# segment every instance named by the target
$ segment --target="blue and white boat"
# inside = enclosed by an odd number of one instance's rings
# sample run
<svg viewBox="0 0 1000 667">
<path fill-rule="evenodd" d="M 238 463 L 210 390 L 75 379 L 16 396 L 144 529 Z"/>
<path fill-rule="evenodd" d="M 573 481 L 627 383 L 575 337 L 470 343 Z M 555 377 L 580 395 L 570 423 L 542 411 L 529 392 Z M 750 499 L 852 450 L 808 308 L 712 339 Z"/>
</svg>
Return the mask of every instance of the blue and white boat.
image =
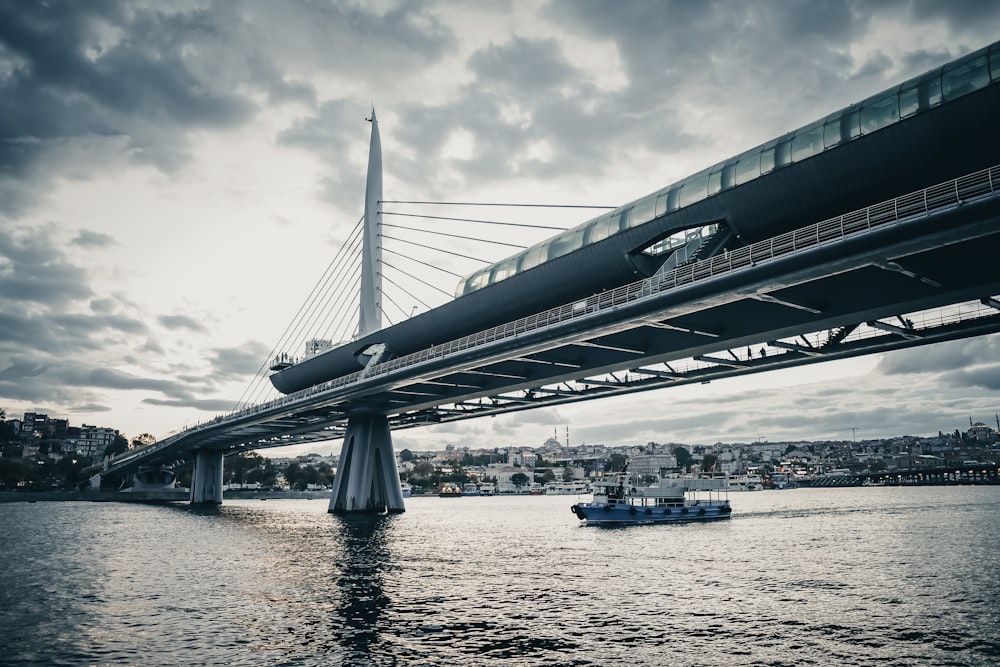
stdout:
<svg viewBox="0 0 1000 667">
<path fill-rule="evenodd" d="M 593 484 L 593 498 L 590 502 L 574 504 L 570 509 L 580 520 L 599 525 L 661 523 L 703 522 L 730 519 L 732 510 L 728 498 L 728 481 L 724 476 L 706 477 L 660 477 L 654 485 L 640 486 L 634 476 L 622 471 Z"/>
</svg>

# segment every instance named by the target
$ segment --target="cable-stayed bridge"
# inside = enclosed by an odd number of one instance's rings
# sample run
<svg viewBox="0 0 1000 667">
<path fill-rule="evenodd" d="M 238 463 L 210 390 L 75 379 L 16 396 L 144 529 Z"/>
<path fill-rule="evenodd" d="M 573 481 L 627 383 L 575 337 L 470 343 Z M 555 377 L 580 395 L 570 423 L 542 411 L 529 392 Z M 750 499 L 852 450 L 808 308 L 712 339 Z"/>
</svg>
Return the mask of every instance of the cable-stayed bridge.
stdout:
<svg viewBox="0 0 1000 667">
<path fill-rule="evenodd" d="M 382 329 L 371 309 L 357 339 L 293 364 L 276 360 L 272 382 L 287 395 L 243 408 L 108 462 L 109 473 L 197 458 L 192 502 L 221 502 L 222 457 L 226 453 L 344 437 L 346 443 L 330 510 L 402 510 L 391 452 L 390 430 L 673 386 L 992 333 L 1000 330 L 1000 278 L 994 260 L 1000 250 L 1000 167 L 994 165 L 1000 140 L 994 117 L 1000 106 L 1000 58 L 996 44 L 709 168 L 468 276 L 453 301 L 399 324 Z M 379 236 L 381 183 L 365 213 L 371 239 Z M 376 282 L 360 300 L 377 308 L 381 292 Z"/>
</svg>

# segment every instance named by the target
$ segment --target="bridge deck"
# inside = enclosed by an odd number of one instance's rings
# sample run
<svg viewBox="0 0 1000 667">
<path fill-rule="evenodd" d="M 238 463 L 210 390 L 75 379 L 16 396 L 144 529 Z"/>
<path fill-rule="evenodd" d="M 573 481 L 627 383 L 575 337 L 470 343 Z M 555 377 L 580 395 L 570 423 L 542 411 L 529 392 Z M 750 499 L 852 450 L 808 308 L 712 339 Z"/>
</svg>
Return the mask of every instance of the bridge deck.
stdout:
<svg viewBox="0 0 1000 667">
<path fill-rule="evenodd" d="M 394 429 L 690 383 L 1000 331 L 1000 313 L 993 295 L 1000 293 L 1000 277 L 992 260 L 1000 251 L 1000 167 L 994 167 L 827 220 L 615 289 L 410 354 L 211 421 L 114 460 L 110 471 L 184 458 L 189 450 L 200 447 L 236 451 L 339 438 L 351 413 L 387 414 Z"/>
</svg>

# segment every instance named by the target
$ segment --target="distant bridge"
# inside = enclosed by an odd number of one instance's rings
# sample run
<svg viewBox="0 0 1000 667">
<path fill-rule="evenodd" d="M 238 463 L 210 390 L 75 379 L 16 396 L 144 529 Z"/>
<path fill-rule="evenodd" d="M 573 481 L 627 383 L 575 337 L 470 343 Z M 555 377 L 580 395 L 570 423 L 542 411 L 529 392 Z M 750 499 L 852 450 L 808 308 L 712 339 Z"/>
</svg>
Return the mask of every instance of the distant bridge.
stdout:
<svg viewBox="0 0 1000 667">
<path fill-rule="evenodd" d="M 288 395 L 195 426 L 151 446 L 112 459 L 102 472 L 121 473 L 196 458 L 194 502 L 221 502 L 222 456 L 227 453 L 344 437 L 341 468 L 358 469 L 348 491 L 334 491 L 331 511 L 402 510 L 391 455 L 390 430 L 631 393 L 1000 332 L 1000 274 L 994 266 L 1000 247 L 1000 167 L 992 163 L 1000 153 L 1000 47 L 993 45 L 736 157 L 596 219 L 468 278 L 455 301 L 391 327 L 368 331 L 356 341 L 274 374 L 274 383 Z M 741 164 L 756 160 L 755 176 Z"/>
<path fill-rule="evenodd" d="M 1000 484 L 1000 466 L 992 462 L 975 462 L 952 465 L 943 465 L 925 466 L 902 470 L 850 473 L 835 475 L 823 475 L 814 477 L 808 485 L 818 487 L 839 487 L 876 485 L 881 486 L 969 485 L 993 485 Z"/>
</svg>

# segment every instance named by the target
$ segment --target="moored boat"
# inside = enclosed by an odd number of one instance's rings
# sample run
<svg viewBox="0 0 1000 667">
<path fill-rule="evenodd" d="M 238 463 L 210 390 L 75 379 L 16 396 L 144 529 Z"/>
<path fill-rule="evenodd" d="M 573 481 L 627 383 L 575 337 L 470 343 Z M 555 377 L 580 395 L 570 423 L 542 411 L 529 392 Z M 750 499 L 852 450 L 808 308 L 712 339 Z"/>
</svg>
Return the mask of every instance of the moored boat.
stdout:
<svg viewBox="0 0 1000 667">
<path fill-rule="evenodd" d="M 463 497 L 462 488 L 456 484 L 451 482 L 444 482 L 439 488 L 439 497 Z"/>
<path fill-rule="evenodd" d="M 579 519 L 591 524 L 605 525 L 611 524 L 706 522 L 731 518 L 727 480 L 723 477 L 660 477 L 655 485 L 639 486 L 630 474 L 622 471 L 593 484 L 593 498 L 591 502 L 574 504 L 570 509 Z"/>
<path fill-rule="evenodd" d="M 764 489 L 763 480 L 759 475 L 730 475 L 728 478 L 728 490 L 737 492 L 748 491 L 758 491 Z"/>
<path fill-rule="evenodd" d="M 544 486 L 544 495 L 583 495 L 591 493 L 590 485 L 585 481 L 579 480 L 568 482 L 559 482 L 553 481 L 547 482 Z"/>
</svg>

